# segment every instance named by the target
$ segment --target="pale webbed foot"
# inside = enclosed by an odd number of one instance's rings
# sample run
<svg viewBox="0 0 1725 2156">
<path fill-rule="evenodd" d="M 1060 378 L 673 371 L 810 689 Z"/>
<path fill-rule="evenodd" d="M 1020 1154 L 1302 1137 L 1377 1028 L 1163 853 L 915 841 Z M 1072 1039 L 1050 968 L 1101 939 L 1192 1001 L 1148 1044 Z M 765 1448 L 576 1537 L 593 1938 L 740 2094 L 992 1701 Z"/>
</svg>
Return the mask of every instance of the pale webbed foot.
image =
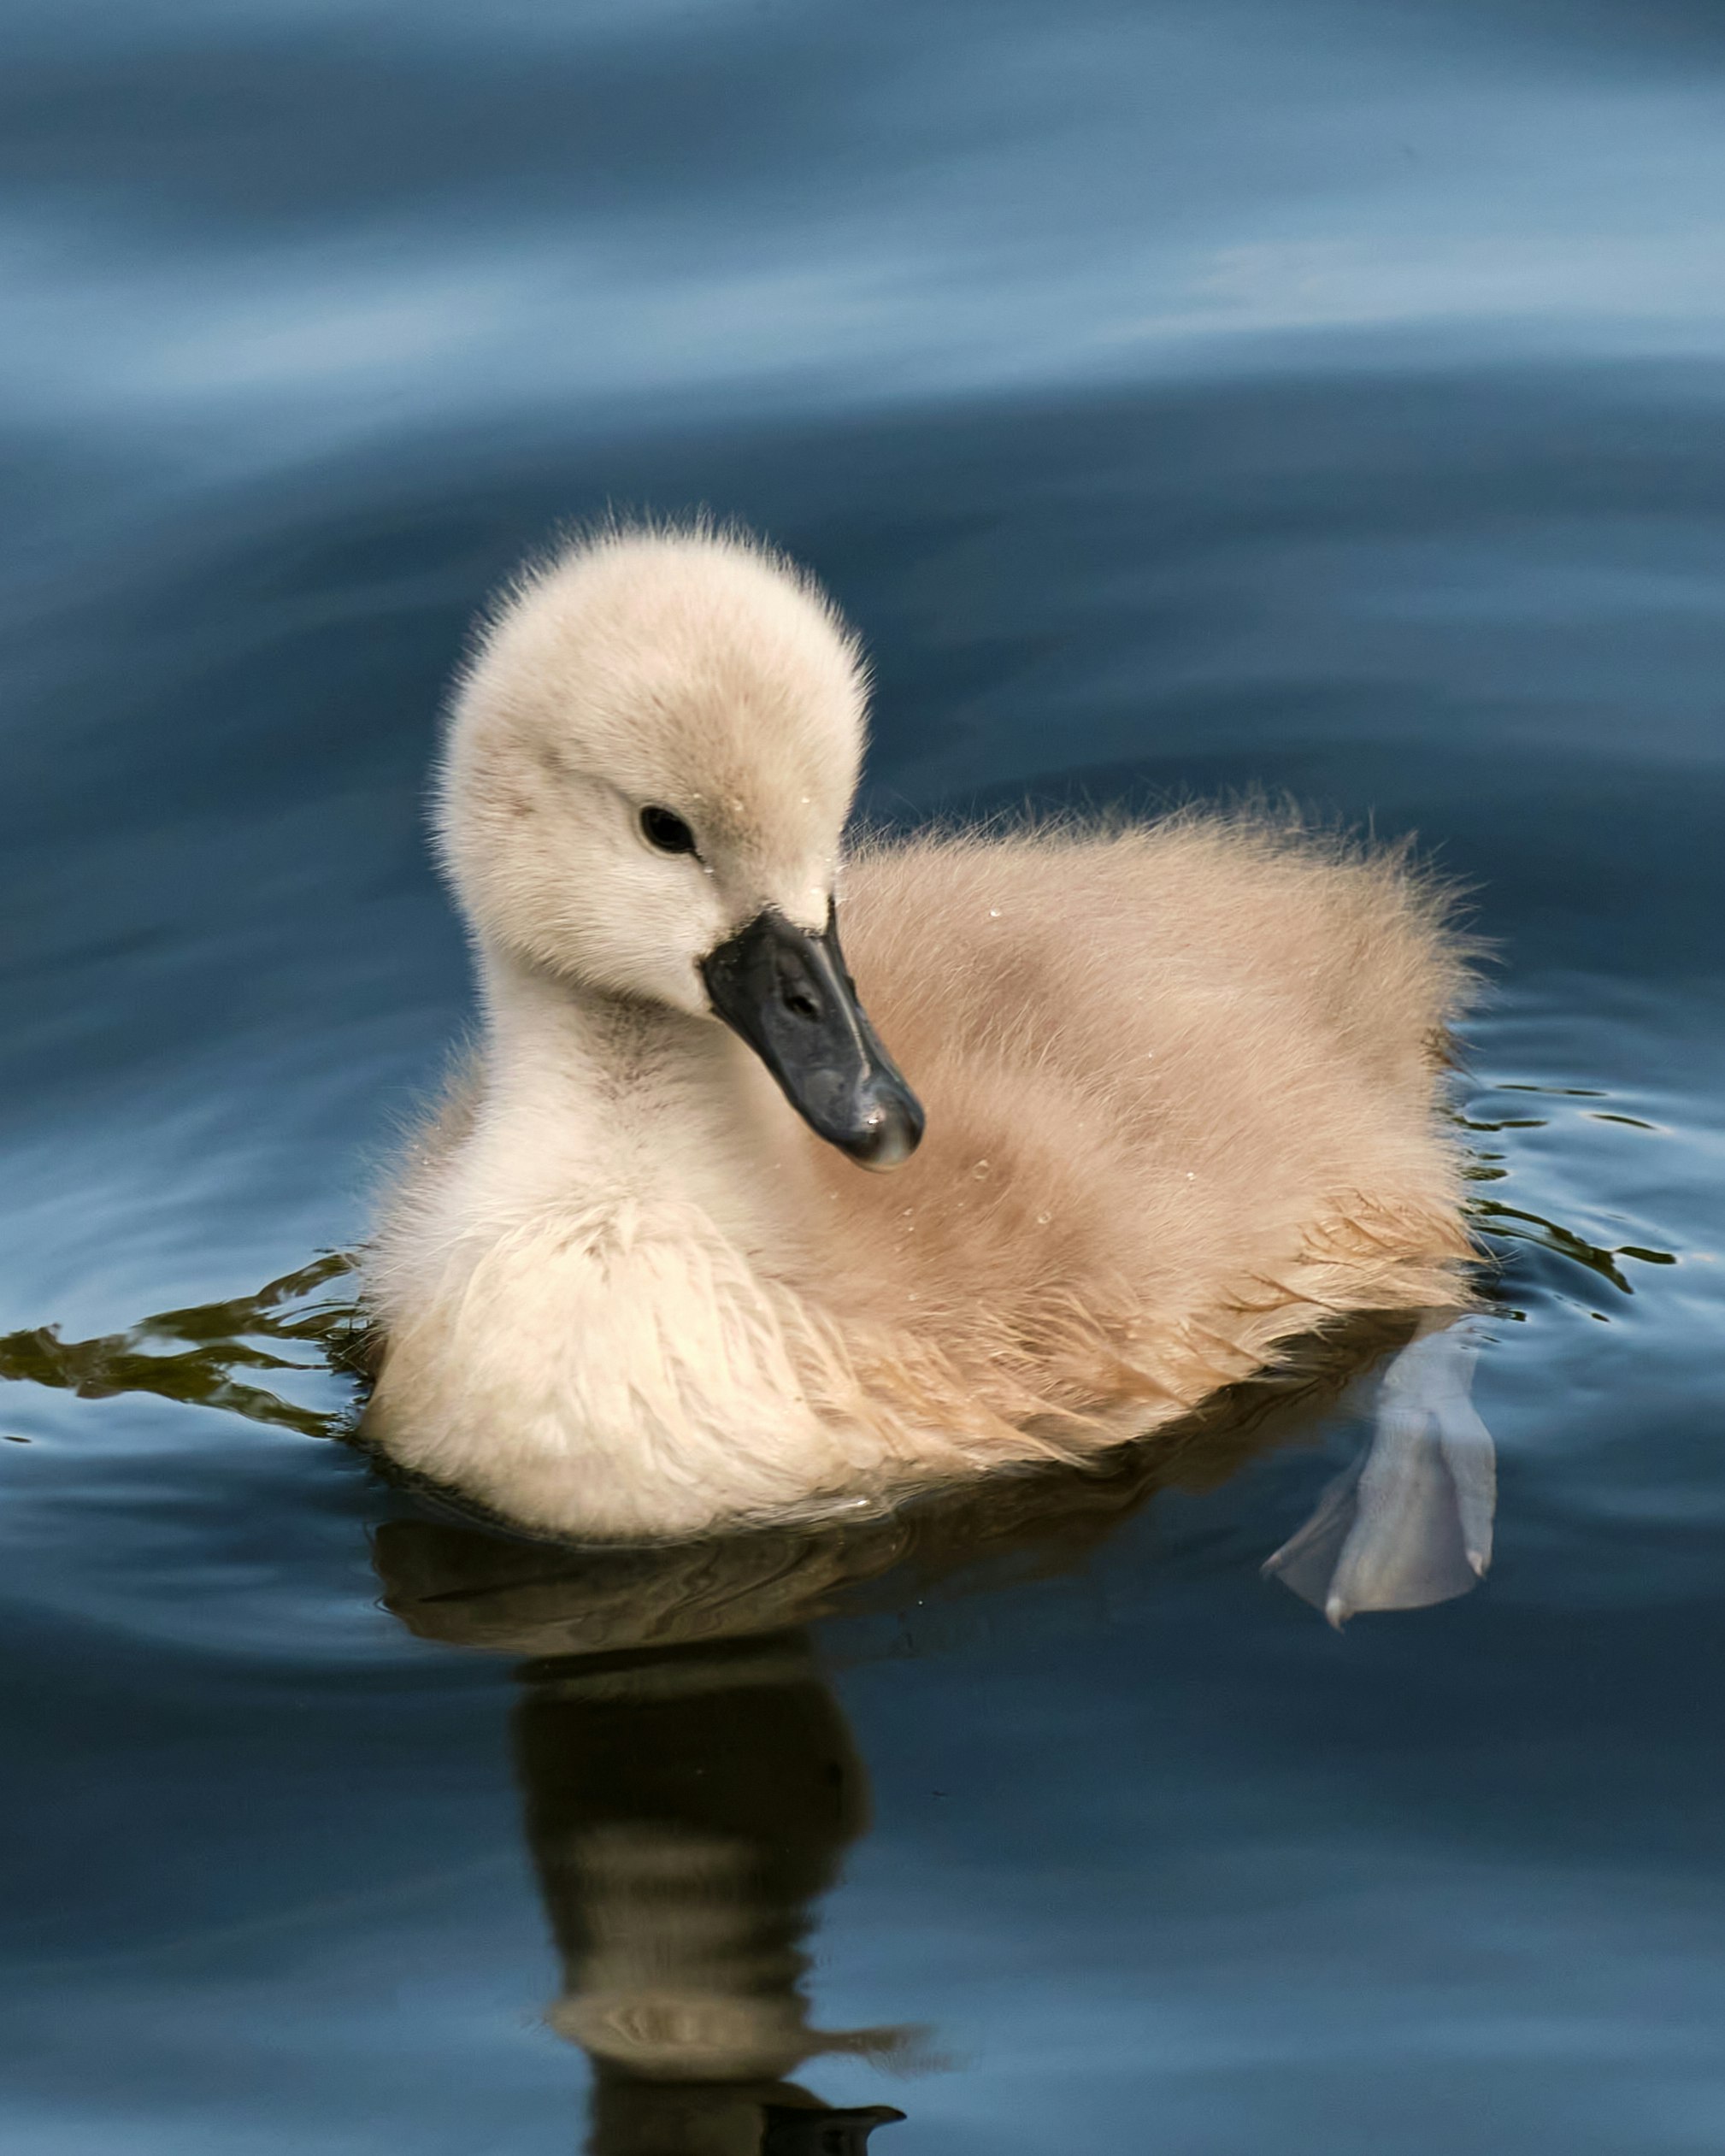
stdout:
<svg viewBox="0 0 1725 2156">
<path fill-rule="evenodd" d="M 1469 1397 L 1479 1343 L 1478 1320 L 1434 1318 L 1392 1362 L 1383 1378 L 1371 1440 L 1359 1458 L 1327 1488 L 1310 1519 L 1263 1566 L 1339 1627 L 1356 1611 L 1422 1607 L 1466 1593 L 1490 1565 L 1496 1489 L 1494 1444 Z"/>
</svg>

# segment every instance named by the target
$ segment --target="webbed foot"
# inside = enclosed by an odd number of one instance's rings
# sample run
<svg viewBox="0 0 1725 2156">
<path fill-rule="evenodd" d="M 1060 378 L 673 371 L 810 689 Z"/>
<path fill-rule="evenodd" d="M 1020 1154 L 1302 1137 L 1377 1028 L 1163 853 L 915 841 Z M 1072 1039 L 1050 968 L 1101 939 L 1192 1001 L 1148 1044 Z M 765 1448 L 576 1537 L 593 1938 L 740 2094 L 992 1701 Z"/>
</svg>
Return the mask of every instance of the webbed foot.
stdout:
<svg viewBox="0 0 1725 2156">
<path fill-rule="evenodd" d="M 1496 1496 L 1495 1447 L 1469 1395 L 1480 1341 L 1477 1319 L 1433 1320 L 1392 1362 L 1383 1378 L 1371 1439 L 1358 1460 L 1328 1487 L 1311 1517 L 1262 1568 L 1323 1612 L 1338 1629 L 1356 1611 L 1422 1607 L 1461 1595 L 1476 1585 L 1490 1564 Z"/>
</svg>

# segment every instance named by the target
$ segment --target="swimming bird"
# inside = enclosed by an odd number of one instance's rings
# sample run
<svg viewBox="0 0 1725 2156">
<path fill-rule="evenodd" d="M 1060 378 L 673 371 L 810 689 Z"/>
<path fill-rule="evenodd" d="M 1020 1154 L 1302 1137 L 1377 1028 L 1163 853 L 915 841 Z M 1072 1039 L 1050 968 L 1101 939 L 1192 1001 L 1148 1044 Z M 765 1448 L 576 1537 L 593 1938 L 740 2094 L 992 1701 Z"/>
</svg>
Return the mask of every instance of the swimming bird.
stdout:
<svg viewBox="0 0 1725 2156">
<path fill-rule="evenodd" d="M 857 640 L 811 578 L 746 533 L 715 528 L 610 527 L 524 571 L 486 622 L 455 694 L 434 791 L 440 857 L 473 940 L 483 1030 L 470 1069 L 406 1149 L 369 1244 L 366 1289 L 384 1344 L 367 1430 L 397 1460 L 521 1524 L 575 1537 L 652 1539 L 887 1505 L 910 1492 L 1051 1459 L 1086 1461 L 1175 1421 L 1217 1389 L 1273 1364 L 1286 1343 L 1357 1311 L 1455 1311 L 1470 1302 L 1459 1155 L 1439 1115 L 1445 1045 L 1471 979 L 1443 890 L 1398 851 L 1351 844 L 1258 811 L 845 838 L 864 745 L 867 675 Z"/>
</svg>

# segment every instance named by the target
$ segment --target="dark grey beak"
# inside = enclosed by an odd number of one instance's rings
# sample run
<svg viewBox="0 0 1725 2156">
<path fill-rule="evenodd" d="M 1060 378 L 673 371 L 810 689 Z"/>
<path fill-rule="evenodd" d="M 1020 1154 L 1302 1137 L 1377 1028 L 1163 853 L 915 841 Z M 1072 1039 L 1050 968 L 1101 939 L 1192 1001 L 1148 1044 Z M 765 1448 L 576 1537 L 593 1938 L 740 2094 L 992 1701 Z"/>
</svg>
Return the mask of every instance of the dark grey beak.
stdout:
<svg viewBox="0 0 1725 2156">
<path fill-rule="evenodd" d="M 820 935 L 797 927 L 769 908 L 708 955 L 701 968 L 714 1010 L 762 1057 L 790 1101 L 815 1132 L 863 1166 L 882 1170 L 898 1167 L 915 1150 L 925 1128 L 921 1107 L 876 1037 L 859 1004 L 844 962 L 833 911 Z"/>
</svg>

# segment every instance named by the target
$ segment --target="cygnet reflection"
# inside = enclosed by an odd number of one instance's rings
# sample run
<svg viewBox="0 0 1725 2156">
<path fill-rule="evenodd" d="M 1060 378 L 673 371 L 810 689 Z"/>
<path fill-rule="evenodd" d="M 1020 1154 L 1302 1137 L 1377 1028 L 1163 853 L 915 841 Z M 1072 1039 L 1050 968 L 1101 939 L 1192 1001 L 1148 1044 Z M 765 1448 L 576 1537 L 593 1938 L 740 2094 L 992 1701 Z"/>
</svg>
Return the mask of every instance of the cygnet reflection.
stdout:
<svg viewBox="0 0 1725 2156">
<path fill-rule="evenodd" d="M 818 1904 L 868 1819 L 868 1780 L 845 1718 L 804 1632 L 790 1629 L 764 1635 L 586 1653 L 554 1651 L 523 1664 L 513 1741 L 529 1847 L 561 1965 L 562 1983 L 545 2018 L 592 2062 L 590 2156 L 860 2156 L 873 2129 L 904 2116 L 893 2106 L 832 2107 L 792 2076 L 821 2053 L 889 2053 L 903 2041 L 895 2029 L 823 2029 L 813 2024 L 805 1981 Z M 586 1577 L 578 1558 L 556 1593 L 545 1574 L 573 1554 L 425 1523 L 394 1523 L 380 1533 L 378 1558 L 391 1604 L 418 1633 L 489 1645 L 505 1623 L 519 1643 L 561 1646 L 586 1622 L 620 1626 L 618 1583 L 598 1555 Z M 641 1617 L 652 1629 L 651 1594 Z"/>
<path fill-rule="evenodd" d="M 867 1778 L 845 1723 L 804 1637 L 795 1633 L 694 1649 L 533 1667 L 515 1724 L 527 1835 L 563 1968 L 563 1987 L 548 2019 L 589 2054 L 595 2066 L 594 2156 L 731 2156 L 734 2151 L 858 2148 L 870 2127 L 899 2115 L 889 2109 L 836 2114 L 786 2078 L 821 2053 L 892 2049 L 893 2031 L 815 2029 L 804 1987 L 815 1903 L 834 1881 L 843 1852 L 868 1826 Z"/>
</svg>

